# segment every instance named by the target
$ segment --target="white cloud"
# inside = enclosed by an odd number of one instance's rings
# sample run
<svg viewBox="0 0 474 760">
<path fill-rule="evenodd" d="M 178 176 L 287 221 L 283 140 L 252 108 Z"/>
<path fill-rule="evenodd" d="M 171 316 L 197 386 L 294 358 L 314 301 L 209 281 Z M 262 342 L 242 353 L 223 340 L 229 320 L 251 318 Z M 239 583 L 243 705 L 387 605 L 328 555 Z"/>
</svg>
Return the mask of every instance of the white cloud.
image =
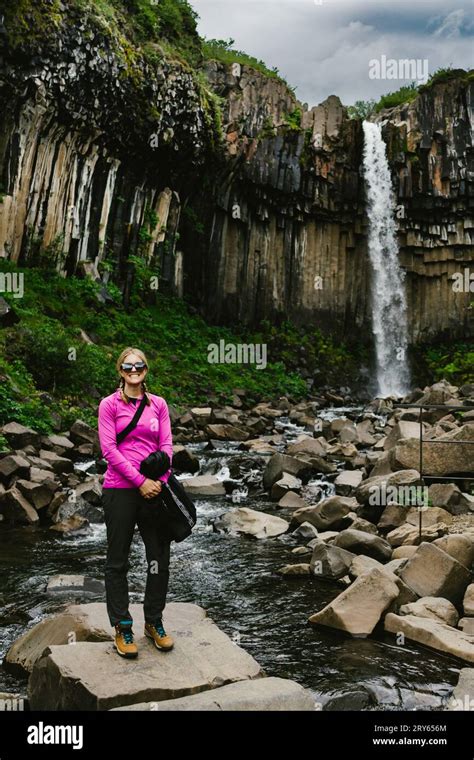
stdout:
<svg viewBox="0 0 474 760">
<path fill-rule="evenodd" d="M 461 9 L 453 11 L 443 19 L 439 27 L 435 30 L 434 35 L 438 37 L 443 36 L 450 38 L 455 36 L 459 36 L 465 19 L 465 15 L 464 10 Z"/>
<path fill-rule="evenodd" d="M 470 5 L 466 0 L 398 0 L 395 5 L 392 0 L 323 0 L 322 5 L 308 0 L 190 0 L 200 17 L 199 31 L 207 37 L 234 38 L 236 47 L 266 62 L 269 67 L 277 67 L 290 84 L 297 87 L 296 97 L 312 106 L 334 93 L 347 105 L 359 99 L 377 98 L 404 85 L 406 81 L 368 79 L 369 61 L 382 55 L 397 59 L 428 59 L 430 74 L 441 67 L 469 68 L 473 66 L 472 40 L 467 33 L 472 29 Z"/>
</svg>

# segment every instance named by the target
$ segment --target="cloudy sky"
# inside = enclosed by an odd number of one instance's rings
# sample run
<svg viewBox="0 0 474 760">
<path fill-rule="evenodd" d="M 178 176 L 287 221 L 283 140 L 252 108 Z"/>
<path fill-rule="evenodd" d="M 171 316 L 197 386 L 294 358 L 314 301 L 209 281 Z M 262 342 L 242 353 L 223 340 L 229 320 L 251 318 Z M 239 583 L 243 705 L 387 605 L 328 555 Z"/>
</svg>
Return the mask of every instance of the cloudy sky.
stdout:
<svg viewBox="0 0 474 760">
<path fill-rule="evenodd" d="M 270 67 L 276 66 L 290 84 L 297 87 L 296 94 L 299 100 L 313 106 L 332 94 L 338 95 L 344 104 L 349 105 L 360 99 L 377 99 L 382 94 L 396 90 L 413 79 L 387 79 L 388 68 L 382 68 L 383 59 L 397 61 L 397 73 L 403 76 L 406 72 L 398 70 L 398 60 L 411 59 L 417 63 L 421 78 L 426 68 L 431 73 L 441 67 L 474 68 L 474 6 L 471 0 L 352 0 L 190 0 L 200 17 L 198 32 L 208 38 L 235 39 L 234 46 L 264 61 Z M 369 72 L 383 74 L 386 78 L 370 78 Z M 370 62 L 375 60 L 382 65 L 379 73 Z"/>
</svg>

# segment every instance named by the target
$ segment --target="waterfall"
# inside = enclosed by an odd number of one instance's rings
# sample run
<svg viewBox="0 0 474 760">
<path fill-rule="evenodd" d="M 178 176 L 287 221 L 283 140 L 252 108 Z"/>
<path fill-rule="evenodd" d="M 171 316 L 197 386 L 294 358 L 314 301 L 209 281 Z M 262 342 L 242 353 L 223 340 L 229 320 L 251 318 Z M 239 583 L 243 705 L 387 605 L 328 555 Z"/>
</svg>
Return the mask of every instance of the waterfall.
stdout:
<svg viewBox="0 0 474 760">
<path fill-rule="evenodd" d="M 364 121 L 364 152 L 363 157 L 368 204 L 369 229 L 368 244 L 369 256 L 373 272 L 372 291 L 372 318 L 376 352 L 378 395 L 383 396 L 402 396 L 408 391 L 410 378 L 407 357 L 408 336 L 407 305 L 404 284 L 405 272 L 400 268 L 395 217 L 395 197 L 392 189 L 390 172 L 380 126 L 376 124 Z"/>
</svg>

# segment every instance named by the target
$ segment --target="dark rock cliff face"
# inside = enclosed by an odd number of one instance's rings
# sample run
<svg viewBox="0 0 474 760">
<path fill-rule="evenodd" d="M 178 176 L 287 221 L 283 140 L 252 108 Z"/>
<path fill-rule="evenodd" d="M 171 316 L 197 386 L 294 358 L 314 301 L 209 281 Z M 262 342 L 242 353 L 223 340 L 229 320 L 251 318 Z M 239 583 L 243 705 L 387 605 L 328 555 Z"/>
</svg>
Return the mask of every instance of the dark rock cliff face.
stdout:
<svg viewBox="0 0 474 760">
<path fill-rule="evenodd" d="M 359 337 L 371 336 L 371 273 L 368 259 L 364 180 L 362 170 L 363 133 L 360 121 L 351 120 L 338 98 L 332 96 L 310 111 L 290 98 L 280 85 L 245 69 L 208 64 L 207 73 L 216 90 L 226 98 L 227 107 L 224 118 L 229 156 L 227 170 L 219 179 L 210 226 L 210 239 L 203 240 L 197 260 L 185 260 L 185 272 L 189 270 L 195 296 L 211 318 L 253 322 L 263 316 L 274 318 L 290 315 L 294 320 L 313 324 L 335 333 Z M 472 134 L 474 84 L 456 80 L 428 88 L 409 105 L 380 113 L 392 168 L 399 221 L 400 259 L 405 268 L 412 342 L 473 334 L 472 292 L 453 290 L 453 277 L 471 267 L 474 276 L 474 156 Z M 300 129 L 290 129 L 287 116 L 301 108 Z"/>
<path fill-rule="evenodd" d="M 127 261 L 133 253 L 161 271 L 161 287 L 189 298 L 211 321 L 255 323 L 264 317 L 310 323 L 333 333 L 371 339 L 371 296 L 362 159 L 363 135 L 361 122 L 351 119 L 335 95 L 311 110 L 299 103 L 284 83 L 245 66 L 208 62 L 198 74 L 157 47 L 152 56 L 144 57 L 121 38 L 113 38 L 97 23 L 68 8 L 67 18 L 49 33 L 34 36 L 12 46 L 8 35 L 2 34 L 0 101 L 3 116 L 0 128 L 0 255 L 20 263 L 36 263 L 46 256 L 68 275 L 83 270 L 97 277 L 101 262 L 107 261 L 126 298 L 134 267 Z M 452 275 L 474 266 L 472 117 L 474 85 L 462 79 L 431 87 L 410 104 L 381 114 L 401 211 L 399 223 L 402 266 L 406 267 L 412 341 L 462 337 L 472 333 L 471 293 L 453 291 Z M 223 127 L 221 131 L 214 92 L 222 98 Z"/>
<path fill-rule="evenodd" d="M 130 272 L 126 260 L 132 254 L 138 254 L 150 262 L 157 262 L 166 237 L 172 252 L 179 219 L 181 189 L 202 172 L 220 137 L 216 130 L 216 113 L 189 67 L 166 57 L 158 47 L 147 59 L 129 45 L 124 37 L 114 37 L 94 17 L 84 17 L 70 6 L 57 25 L 38 40 L 27 35 L 13 46 L 9 44 L 14 35 L 2 35 L 0 91 L 1 122 L 0 153 L 2 203 L 0 209 L 0 254 L 20 263 L 37 263 L 42 256 L 55 257 L 58 268 L 71 275 L 80 268 L 97 275 L 97 264 L 103 259 L 111 260 L 117 280 L 126 288 Z"/>
<path fill-rule="evenodd" d="M 224 115 L 228 152 L 227 167 L 218 178 L 215 206 L 209 226 L 209 239 L 202 242 L 199 256 L 189 263 L 193 283 L 201 282 L 202 304 L 211 318 L 228 320 L 235 319 L 251 323 L 262 317 L 277 318 L 288 316 L 297 321 L 311 323 L 340 334 L 370 327 L 369 280 L 364 223 L 364 202 L 359 175 L 362 145 L 361 123 L 349 119 L 338 98 L 332 96 L 314 109 L 304 111 L 285 86 L 245 67 L 236 66 L 225 68 L 210 62 L 206 73 L 218 93 L 224 95 L 228 104 Z M 300 123 L 299 127 L 293 124 L 296 117 Z"/>
<path fill-rule="evenodd" d="M 468 308 L 474 300 L 474 82 L 454 80 L 436 86 L 422 93 L 412 103 L 383 112 L 379 117 L 387 121 L 383 131 L 388 147 L 399 204 L 399 237 L 401 261 L 407 272 L 407 291 L 410 307 L 410 327 L 415 340 L 429 340 L 439 335 L 453 336 L 472 335 L 474 331 L 474 309 Z M 456 281 L 460 274 L 472 277 L 471 290 L 458 290 Z"/>
</svg>

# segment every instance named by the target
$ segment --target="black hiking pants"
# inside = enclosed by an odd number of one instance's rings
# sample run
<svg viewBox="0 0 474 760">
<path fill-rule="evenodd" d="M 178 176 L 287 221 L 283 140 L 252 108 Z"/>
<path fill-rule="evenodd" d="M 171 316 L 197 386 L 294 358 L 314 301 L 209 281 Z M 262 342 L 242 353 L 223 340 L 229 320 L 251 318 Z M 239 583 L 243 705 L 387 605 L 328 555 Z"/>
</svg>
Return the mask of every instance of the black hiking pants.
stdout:
<svg viewBox="0 0 474 760">
<path fill-rule="evenodd" d="M 103 505 L 107 536 L 107 555 L 105 569 L 106 602 L 110 625 L 115 626 L 120 620 L 133 620 L 129 610 L 129 603 L 127 573 L 129 569 L 129 554 L 136 524 L 145 545 L 147 564 L 147 576 L 144 600 L 144 614 L 145 622 L 155 624 L 161 617 L 165 606 L 169 579 L 170 539 L 166 537 L 160 527 L 158 516 L 160 496 L 148 501 L 143 497 L 137 488 L 102 488 Z"/>
</svg>

